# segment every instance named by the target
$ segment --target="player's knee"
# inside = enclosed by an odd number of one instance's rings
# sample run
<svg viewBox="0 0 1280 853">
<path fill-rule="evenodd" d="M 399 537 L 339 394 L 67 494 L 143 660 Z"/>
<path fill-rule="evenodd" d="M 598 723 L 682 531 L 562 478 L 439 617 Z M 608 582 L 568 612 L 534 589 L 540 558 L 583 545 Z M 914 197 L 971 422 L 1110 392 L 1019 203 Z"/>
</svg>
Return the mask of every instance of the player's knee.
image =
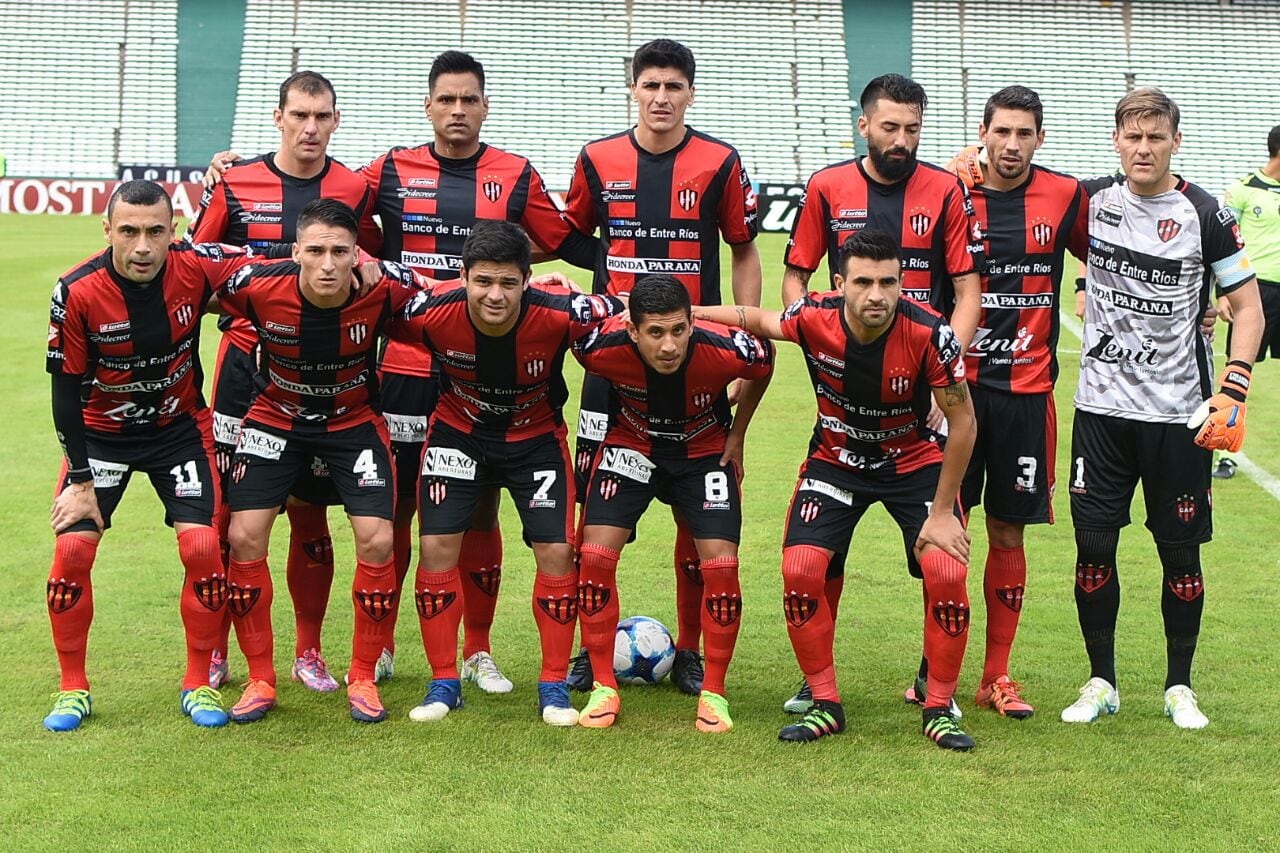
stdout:
<svg viewBox="0 0 1280 853">
<path fill-rule="evenodd" d="M 392 560 L 394 541 L 394 532 L 392 523 L 388 520 L 379 520 L 383 523 L 365 525 L 366 529 L 356 531 L 355 543 L 357 558 L 363 562 L 374 565 L 380 565 Z"/>
<path fill-rule="evenodd" d="M 784 586 L 788 588 L 799 585 L 825 583 L 827 570 L 831 560 L 831 553 L 824 549 L 809 545 L 794 545 L 784 547 L 783 551 L 782 570 Z"/>
<path fill-rule="evenodd" d="M 261 525 L 253 524 L 240 513 L 232 513 L 227 537 L 231 550 L 231 556 L 238 561 L 245 562 L 257 560 L 266 556 L 271 527 L 262 530 Z"/>
<path fill-rule="evenodd" d="M 220 545 L 217 535 L 212 526 L 201 526 L 189 527 L 178 534 L 177 541 L 180 560 L 186 566 L 192 566 L 199 565 L 207 561 L 219 559 Z"/>
<path fill-rule="evenodd" d="M 1119 530 L 1094 530 L 1076 528 L 1077 565 L 1105 566 L 1115 568 L 1119 537 Z"/>
<path fill-rule="evenodd" d="M 919 555 L 919 562 L 926 587 L 931 588 L 942 585 L 965 584 L 967 580 L 968 567 L 942 549 L 930 546 Z"/>
<path fill-rule="evenodd" d="M 572 573 L 574 569 L 574 557 L 572 544 L 567 543 L 534 543 L 533 546 L 536 568 L 539 573 L 552 577 L 562 577 Z"/>
<path fill-rule="evenodd" d="M 987 515 L 986 524 L 989 544 L 994 547 L 1007 550 L 1022 548 L 1024 543 L 1024 525 L 1020 523 L 1009 522 Z"/>
</svg>

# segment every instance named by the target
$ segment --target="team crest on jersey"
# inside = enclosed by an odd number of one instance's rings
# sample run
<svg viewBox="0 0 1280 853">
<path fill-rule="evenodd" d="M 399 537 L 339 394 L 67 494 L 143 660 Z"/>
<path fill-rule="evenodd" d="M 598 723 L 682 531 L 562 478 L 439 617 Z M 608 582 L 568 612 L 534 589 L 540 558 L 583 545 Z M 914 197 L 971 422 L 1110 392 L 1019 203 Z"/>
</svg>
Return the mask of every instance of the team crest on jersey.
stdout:
<svg viewBox="0 0 1280 853">
<path fill-rule="evenodd" d="M 228 588 L 225 576 L 215 574 L 207 578 L 201 578 L 192 582 L 192 590 L 197 600 L 209 611 L 217 611 L 226 603 L 228 596 Z"/>
<path fill-rule="evenodd" d="M 1023 603 L 1024 595 L 1024 588 L 1021 584 L 1014 586 L 997 588 L 996 595 L 999 601 L 1013 612 L 1020 612 Z"/>
<path fill-rule="evenodd" d="M 249 613 L 259 600 L 261 593 L 261 588 L 240 586 L 234 583 L 228 583 L 227 603 L 233 615 L 243 617 Z"/>
<path fill-rule="evenodd" d="M 48 609 L 54 613 L 61 613 L 73 608 L 83 595 L 83 588 L 74 582 L 68 582 L 64 579 L 51 580 L 47 584 L 47 601 Z"/>
<path fill-rule="evenodd" d="M 898 396 L 905 396 L 909 393 L 911 386 L 911 380 L 907 373 L 906 369 L 900 367 L 896 367 L 891 370 L 888 382 L 888 386 L 891 392 Z"/>
<path fill-rule="evenodd" d="M 195 313 L 194 308 L 190 303 L 185 302 L 174 309 L 173 314 L 174 318 L 180 326 L 185 326 L 190 324 L 194 318 Z"/>
<path fill-rule="evenodd" d="M 928 209 L 917 209 L 912 212 L 909 218 L 909 223 L 912 231 L 919 236 L 923 236 L 930 230 L 932 223 L 932 217 Z"/>
<path fill-rule="evenodd" d="M 933 617 L 936 623 L 951 637 L 957 637 L 967 629 L 969 622 L 969 608 L 963 603 L 937 601 L 932 608 Z"/>
<path fill-rule="evenodd" d="M 553 597 L 538 598 L 537 603 L 540 609 L 556 622 L 562 625 L 567 625 L 573 622 L 577 617 L 577 601 L 575 597 L 567 596 Z"/>
<path fill-rule="evenodd" d="M 1157 234 L 1162 242 L 1168 242 L 1174 238 L 1180 233 L 1181 227 L 1180 223 L 1170 218 L 1157 220 Z"/>
<path fill-rule="evenodd" d="M 1194 497 L 1188 494 L 1184 494 L 1177 499 L 1176 504 L 1176 509 L 1177 515 L 1180 521 L 1185 524 L 1190 522 L 1196 517 L 1197 511 L 1196 501 Z"/>
<path fill-rule="evenodd" d="M 500 180 L 497 176 L 491 175 L 485 178 L 482 187 L 485 196 L 491 203 L 495 203 L 501 198 L 503 191 L 503 186 Z"/>
<path fill-rule="evenodd" d="M 348 329 L 348 336 L 352 342 L 358 345 L 362 343 L 367 338 L 368 332 L 368 324 L 361 322 L 352 324 Z"/>
<path fill-rule="evenodd" d="M 434 478 L 429 481 L 427 488 L 427 495 L 433 504 L 438 505 L 442 504 L 447 495 L 447 486 L 445 480 L 438 478 Z"/>
<path fill-rule="evenodd" d="M 1046 222 L 1037 222 L 1033 224 L 1031 231 L 1032 237 L 1039 246 L 1046 247 L 1051 243 L 1053 236 L 1053 229 L 1052 225 Z"/>
<path fill-rule="evenodd" d="M 1082 566 L 1077 564 L 1076 575 L 1076 583 L 1085 594 L 1090 594 L 1104 586 L 1112 577 L 1113 571 L 1110 567 L 1098 566 L 1087 564 Z"/>
<path fill-rule="evenodd" d="M 619 480 L 614 477 L 603 477 L 599 486 L 599 492 L 602 498 L 607 501 L 613 498 L 617 493 L 619 486 Z"/>
<path fill-rule="evenodd" d="M 534 357 L 525 363 L 526 372 L 532 377 L 537 377 L 546 369 L 546 361 L 542 358 Z"/>
<path fill-rule="evenodd" d="M 681 208 L 686 211 L 691 211 L 697 203 L 699 196 L 698 191 L 691 187 L 684 187 L 677 192 L 677 201 Z"/>
<path fill-rule="evenodd" d="M 469 572 L 473 584 L 482 592 L 490 597 L 496 596 L 500 585 L 502 572 L 500 567 L 496 567 L 486 570 Z"/>
<path fill-rule="evenodd" d="M 801 627 L 815 614 L 818 607 L 818 602 L 807 595 L 800 595 L 794 591 L 784 596 L 783 602 L 786 619 L 794 627 Z"/>
<path fill-rule="evenodd" d="M 456 601 L 457 593 L 441 591 L 433 593 L 428 590 L 420 590 L 415 593 L 415 603 L 417 611 L 423 619 L 431 619 L 448 609 Z"/>
<path fill-rule="evenodd" d="M 821 509 L 821 501 L 815 498 L 807 497 L 801 502 L 798 513 L 801 519 L 806 523 L 811 523 L 819 516 Z"/>
<path fill-rule="evenodd" d="M 352 593 L 353 598 L 358 606 L 372 619 L 376 622 L 380 622 L 395 610 L 395 592 L 376 590 L 371 592 L 366 590 L 359 590 Z"/>
<path fill-rule="evenodd" d="M 711 405 L 715 398 L 710 391 L 700 390 L 692 395 L 691 400 L 695 408 L 700 409 L 706 409 Z"/>
<path fill-rule="evenodd" d="M 1169 579 L 1167 583 L 1171 592 L 1180 599 L 1189 603 L 1193 601 L 1203 593 L 1203 579 L 1201 575 L 1185 575 Z"/>
<path fill-rule="evenodd" d="M 742 605 L 740 597 L 736 595 L 725 594 L 720 596 L 712 595 L 707 598 L 705 604 L 708 613 L 715 622 L 722 627 L 726 627 L 739 621 L 741 613 Z"/>
<path fill-rule="evenodd" d="M 578 583 L 577 600 L 578 610 L 588 616 L 592 616 L 601 611 L 608 603 L 611 597 L 611 590 L 607 588 L 596 587 L 592 581 Z"/>
</svg>

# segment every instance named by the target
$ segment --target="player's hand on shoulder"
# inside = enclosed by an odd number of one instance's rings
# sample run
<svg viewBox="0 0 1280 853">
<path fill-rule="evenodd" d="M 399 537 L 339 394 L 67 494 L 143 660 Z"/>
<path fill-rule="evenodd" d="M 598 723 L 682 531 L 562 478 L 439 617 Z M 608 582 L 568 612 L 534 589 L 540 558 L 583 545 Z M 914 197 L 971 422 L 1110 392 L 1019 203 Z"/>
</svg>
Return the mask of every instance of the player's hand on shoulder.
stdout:
<svg viewBox="0 0 1280 853">
<path fill-rule="evenodd" d="M 99 509 L 93 481 L 82 483 L 71 483 L 57 495 L 52 506 L 50 518 L 52 529 L 56 532 L 61 532 L 72 525 L 87 518 L 94 522 L 98 531 L 102 531 L 104 523 Z"/>
<path fill-rule="evenodd" d="M 953 513 L 949 512 L 935 514 L 931 511 L 922 526 L 915 544 L 915 551 L 918 558 L 931 546 L 941 549 L 957 560 L 967 565 L 969 561 L 970 537 L 960 520 Z"/>
<path fill-rule="evenodd" d="M 202 186 L 207 189 L 217 185 L 220 181 L 223 174 L 232 164 L 244 158 L 234 151 L 220 151 L 214 155 L 207 170 L 202 179 Z"/>
<path fill-rule="evenodd" d="M 558 271 L 553 271 L 533 276 L 530 280 L 531 284 L 535 284 L 542 287 L 555 286 L 563 287 L 575 293 L 582 293 L 584 292 L 579 285 L 563 273 Z"/>
<path fill-rule="evenodd" d="M 966 187 L 971 189 L 984 183 L 984 177 L 982 167 L 987 161 L 986 149 L 982 146 L 973 145 L 965 147 L 947 162 L 943 168 L 957 176 Z"/>
</svg>

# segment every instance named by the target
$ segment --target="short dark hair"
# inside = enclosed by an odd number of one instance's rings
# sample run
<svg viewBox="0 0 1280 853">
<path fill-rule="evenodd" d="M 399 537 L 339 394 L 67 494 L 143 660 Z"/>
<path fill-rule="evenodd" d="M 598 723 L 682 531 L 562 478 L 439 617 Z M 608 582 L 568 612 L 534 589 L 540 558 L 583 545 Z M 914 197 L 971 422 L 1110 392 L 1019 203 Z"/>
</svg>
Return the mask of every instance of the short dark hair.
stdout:
<svg viewBox="0 0 1280 853">
<path fill-rule="evenodd" d="M 1001 108 L 1031 112 L 1034 116 L 1037 131 L 1041 130 L 1043 117 L 1043 105 L 1037 93 L 1026 86 L 1014 85 L 1003 88 L 992 95 L 987 101 L 984 109 L 983 124 L 989 126 L 991 122 L 996 109 Z"/>
<path fill-rule="evenodd" d="M 476 262 L 515 263 L 523 275 L 528 275 L 531 270 L 531 249 L 528 235 L 519 225 L 503 220 L 482 220 L 477 222 L 466 239 L 462 249 L 462 267 L 470 269 Z"/>
<path fill-rule="evenodd" d="M 690 85 L 694 84 L 696 65 L 693 53 L 688 47 L 676 41 L 664 38 L 650 41 L 640 46 L 633 55 L 631 72 L 632 84 L 636 82 L 640 74 L 648 68 L 674 68 L 686 77 Z"/>
<path fill-rule="evenodd" d="M 688 291 L 678 279 L 666 274 L 652 274 L 640 278 L 633 286 L 629 299 L 628 308 L 632 322 L 638 327 L 646 316 L 666 314 L 682 311 L 689 316 L 692 312 L 691 298 Z"/>
<path fill-rule="evenodd" d="M 1269 156 L 1273 158 L 1280 155 L 1280 125 L 1276 125 L 1270 131 L 1268 135 L 1268 150 Z"/>
<path fill-rule="evenodd" d="M 862 112 L 866 113 L 880 98 L 886 98 L 896 103 L 917 106 L 922 114 L 927 104 L 927 98 L 924 88 L 912 79 L 896 73 L 889 73 L 877 77 L 871 80 L 862 91 L 859 101 Z"/>
<path fill-rule="evenodd" d="M 448 50 L 438 55 L 433 61 L 429 71 L 429 93 L 434 91 L 437 79 L 444 74 L 457 74 L 470 73 L 477 77 L 482 93 L 485 88 L 485 76 L 483 65 L 470 54 L 456 50 Z"/>
<path fill-rule="evenodd" d="M 107 208 L 107 218 L 110 219 L 118 202 L 134 205 L 150 206 L 164 201 L 171 216 L 173 212 L 172 200 L 161 185 L 151 180 L 137 179 L 121 183 L 110 196 Z"/>
<path fill-rule="evenodd" d="M 858 258 L 875 261 L 895 260 L 901 262 L 901 253 L 899 243 L 889 232 L 875 228 L 865 228 L 851 234 L 841 245 L 839 255 L 839 270 L 843 276 L 850 258 Z"/>
<path fill-rule="evenodd" d="M 286 104 L 288 92 L 295 89 L 307 95 L 317 96 L 327 92 L 331 97 L 334 108 L 336 109 L 336 93 L 330 81 L 322 75 L 314 71 L 307 70 L 293 73 L 281 84 L 279 92 L 279 108 L 283 109 Z"/>
<path fill-rule="evenodd" d="M 319 224 L 346 229 L 352 234 L 353 238 L 358 235 L 358 219 L 354 210 L 348 205 L 338 200 L 330 198 L 318 198 L 307 203 L 300 212 L 296 225 L 296 234 L 300 236 L 303 230 L 313 224 Z"/>
</svg>

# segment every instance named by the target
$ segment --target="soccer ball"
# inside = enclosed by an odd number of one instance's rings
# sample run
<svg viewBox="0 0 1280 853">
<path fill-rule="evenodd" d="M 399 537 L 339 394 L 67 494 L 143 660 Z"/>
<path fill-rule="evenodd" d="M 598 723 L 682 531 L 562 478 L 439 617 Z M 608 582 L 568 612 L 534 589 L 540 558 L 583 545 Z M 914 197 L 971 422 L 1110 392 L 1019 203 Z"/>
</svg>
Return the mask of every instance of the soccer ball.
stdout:
<svg viewBox="0 0 1280 853">
<path fill-rule="evenodd" d="M 619 622 L 615 636 L 614 665 L 615 674 L 619 682 L 625 684 L 658 684 L 670 671 L 674 661 L 674 642 L 667 628 L 655 619 L 643 616 L 634 616 Z"/>
</svg>

